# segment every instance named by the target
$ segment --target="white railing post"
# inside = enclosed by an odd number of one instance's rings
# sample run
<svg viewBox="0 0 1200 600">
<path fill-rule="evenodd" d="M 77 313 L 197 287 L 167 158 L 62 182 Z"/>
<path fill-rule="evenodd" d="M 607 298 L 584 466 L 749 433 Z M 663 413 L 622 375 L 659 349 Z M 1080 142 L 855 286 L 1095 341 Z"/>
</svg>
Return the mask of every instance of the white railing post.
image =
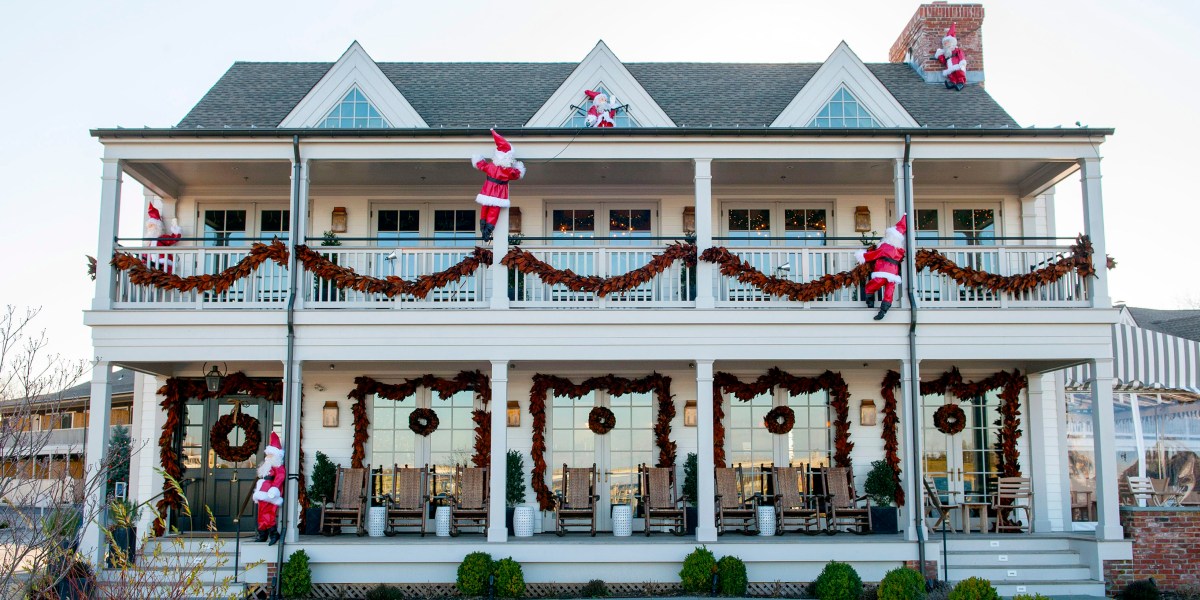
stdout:
<svg viewBox="0 0 1200 600">
<path fill-rule="evenodd" d="M 509 362 L 505 360 L 492 360 L 491 365 L 491 402 L 490 431 L 491 435 L 489 484 L 490 488 L 489 523 L 486 540 L 491 543 L 503 543 L 507 541 L 507 528 L 505 520 L 506 508 L 507 472 L 507 431 L 508 375 Z"/>
<path fill-rule="evenodd" d="M 98 242 L 96 256 L 96 286 L 92 306 L 92 310 L 107 310 L 112 308 L 115 289 L 115 270 L 109 263 L 113 257 L 118 233 L 122 179 L 121 174 L 122 167 L 120 161 L 115 159 L 103 159 L 101 204 L 100 209 Z"/>
<path fill-rule="evenodd" d="M 713 245 L 712 176 L 711 172 L 712 158 L 696 158 L 694 163 L 695 225 L 695 243 L 698 256 Z M 716 274 L 715 265 L 698 260 L 696 270 L 696 295 L 695 302 L 696 308 L 705 309 L 715 308 L 715 299 L 713 295 L 713 287 Z"/>
<path fill-rule="evenodd" d="M 1098 308 L 1110 308 L 1111 304 L 1108 288 L 1107 258 L 1104 225 L 1101 180 L 1100 157 L 1080 159 L 1079 163 L 1082 169 L 1081 178 L 1085 231 L 1091 242 L 1094 253 L 1093 259 L 1096 275 L 1092 285 L 1092 306 Z"/>
</svg>

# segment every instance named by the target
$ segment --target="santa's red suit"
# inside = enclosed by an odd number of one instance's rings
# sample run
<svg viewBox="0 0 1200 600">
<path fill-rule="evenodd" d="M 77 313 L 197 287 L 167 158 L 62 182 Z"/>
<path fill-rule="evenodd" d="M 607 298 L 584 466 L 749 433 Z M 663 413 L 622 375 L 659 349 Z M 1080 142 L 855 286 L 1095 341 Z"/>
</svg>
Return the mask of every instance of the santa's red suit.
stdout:
<svg viewBox="0 0 1200 600">
<path fill-rule="evenodd" d="M 610 99 L 602 92 L 587 90 L 583 93 L 593 102 L 589 108 L 585 120 L 587 126 L 599 128 L 614 128 L 618 105 L 615 99 Z"/>
<path fill-rule="evenodd" d="M 943 47 L 937 50 L 934 57 L 943 67 L 942 75 L 947 78 L 945 83 L 947 88 L 954 87 L 961 90 L 966 83 L 967 62 L 962 49 L 958 47 L 956 35 L 956 24 L 952 24 L 943 40 Z"/>
<path fill-rule="evenodd" d="M 283 452 L 278 435 L 272 431 L 268 447 L 264 451 L 264 458 L 257 470 L 259 478 L 255 484 L 253 496 L 258 508 L 257 527 L 259 541 L 265 541 L 269 536 L 272 546 L 278 539 L 279 535 L 276 528 L 278 507 L 283 504 L 283 488 L 286 478 L 286 471 L 283 465 Z"/>
<path fill-rule="evenodd" d="M 874 294 L 882 288 L 883 292 L 883 302 L 878 313 L 874 318 L 878 320 L 882 319 L 892 305 L 896 285 L 903 282 L 900 274 L 901 264 L 905 255 L 904 238 L 906 231 L 906 214 L 894 226 L 887 229 L 879 246 L 873 250 L 859 250 L 856 254 L 859 263 L 872 262 L 872 270 L 869 281 L 865 287 L 866 300 L 868 307 L 874 308 Z"/>
<path fill-rule="evenodd" d="M 180 228 L 176 219 L 172 219 L 170 228 L 164 234 L 164 226 L 159 209 L 152 200 L 147 209 L 147 220 L 145 226 L 145 238 L 156 238 L 147 242 L 147 246 L 167 247 L 175 245 L 182 236 Z M 143 254 L 142 259 L 148 266 L 162 270 L 168 273 L 173 273 L 173 254 L 161 254 Z"/>
<path fill-rule="evenodd" d="M 475 201 L 482 206 L 480 222 L 482 236 L 485 241 L 490 240 L 502 208 L 510 207 L 508 183 L 519 179 L 525 175 L 525 166 L 514 158 L 512 147 L 502 136 L 492 130 L 496 148 L 491 162 L 487 161 L 483 155 L 474 155 L 471 160 L 475 168 L 485 173 L 486 180 Z"/>
</svg>

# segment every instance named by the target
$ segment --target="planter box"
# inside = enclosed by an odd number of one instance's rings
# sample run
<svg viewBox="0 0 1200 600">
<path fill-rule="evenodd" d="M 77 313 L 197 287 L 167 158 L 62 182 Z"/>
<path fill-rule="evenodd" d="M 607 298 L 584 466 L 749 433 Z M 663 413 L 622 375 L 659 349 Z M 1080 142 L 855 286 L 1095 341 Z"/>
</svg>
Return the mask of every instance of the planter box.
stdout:
<svg viewBox="0 0 1200 600">
<path fill-rule="evenodd" d="M 898 533 L 898 510 L 894 507 L 880 507 L 872 506 L 870 509 L 871 513 L 872 527 L 872 533 L 885 534 L 894 534 Z"/>
<path fill-rule="evenodd" d="M 514 517 L 515 507 L 509 506 L 505 508 L 505 520 L 507 531 L 508 536 L 514 536 Z"/>
<path fill-rule="evenodd" d="M 303 531 L 305 535 L 320 535 L 321 507 L 311 507 L 305 509 L 305 527 Z"/>
<path fill-rule="evenodd" d="M 684 510 L 685 512 L 685 518 L 686 522 L 685 535 L 694 535 L 697 526 L 698 514 L 697 508 L 693 506 L 685 506 Z"/>
</svg>

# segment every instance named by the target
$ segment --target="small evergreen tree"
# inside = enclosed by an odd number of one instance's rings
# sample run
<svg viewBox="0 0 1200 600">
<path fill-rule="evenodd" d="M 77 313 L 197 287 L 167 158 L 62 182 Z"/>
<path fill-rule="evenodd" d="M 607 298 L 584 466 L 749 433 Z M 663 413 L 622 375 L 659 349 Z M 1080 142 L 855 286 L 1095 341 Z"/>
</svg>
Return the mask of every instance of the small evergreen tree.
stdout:
<svg viewBox="0 0 1200 600">
<path fill-rule="evenodd" d="M 698 455 L 695 453 L 688 453 L 683 470 L 682 497 L 687 503 L 693 506 L 697 506 L 698 486 L 697 474 L 698 468 Z"/>
<path fill-rule="evenodd" d="M 112 497 L 115 492 L 115 483 L 120 482 L 128 482 L 129 478 L 131 447 L 131 439 L 129 428 L 125 426 L 117 426 L 112 429 L 109 450 L 110 465 L 107 477 L 106 497 Z"/>
<path fill-rule="evenodd" d="M 524 469 L 523 457 L 520 451 L 514 450 L 508 450 L 506 460 L 506 506 L 513 507 L 519 505 L 525 502 L 525 492 Z"/>
<path fill-rule="evenodd" d="M 308 494 L 308 498 L 313 502 L 324 503 L 333 498 L 335 492 L 337 467 L 322 451 L 316 451 L 315 460 Z"/>
</svg>

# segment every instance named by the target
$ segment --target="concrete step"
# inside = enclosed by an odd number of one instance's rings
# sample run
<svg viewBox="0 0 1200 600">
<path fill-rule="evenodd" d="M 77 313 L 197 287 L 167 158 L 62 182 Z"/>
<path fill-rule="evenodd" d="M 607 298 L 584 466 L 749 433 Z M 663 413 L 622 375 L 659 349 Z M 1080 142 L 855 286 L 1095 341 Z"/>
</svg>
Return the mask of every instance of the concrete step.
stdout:
<svg viewBox="0 0 1200 600">
<path fill-rule="evenodd" d="M 947 541 L 947 547 L 951 553 L 969 551 L 1057 551 L 1070 549 L 1070 540 L 1065 538 L 1044 538 L 1018 534 L 972 538 L 959 536 Z M 929 541 L 936 543 L 940 548 L 941 538 L 931 537 Z"/>
<path fill-rule="evenodd" d="M 1005 550 L 999 551 L 993 550 L 982 551 L 951 551 L 947 563 L 952 566 L 986 566 L 1014 564 L 1018 561 L 1025 564 L 1049 565 L 1069 565 L 1074 566 L 1082 564 L 1078 552 L 1067 550 L 1041 551 L 1035 552 L 1012 552 Z"/>
<path fill-rule="evenodd" d="M 1000 596 L 1010 598 L 1018 594 L 1040 594 L 1053 597 L 1074 596 L 1088 596 L 1100 598 L 1105 597 L 1105 584 L 1101 581 L 1086 579 L 1088 580 L 1057 581 L 1021 583 L 1002 583 L 992 582 Z"/>
<path fill-rule="evenodd" d="M 1087 580 L 1092 576 L 1089 568 L 1081 564 L 1070 566 L 1063 565 L 1055 566 L 1028 565 L 980 566 L 957 566 L 950 564 L 948 570 L 948 580 L 957 581 L 973 576 L 985 578 L 996 584 L 1003 582 L 1034 582 Z"/>
</svg>

